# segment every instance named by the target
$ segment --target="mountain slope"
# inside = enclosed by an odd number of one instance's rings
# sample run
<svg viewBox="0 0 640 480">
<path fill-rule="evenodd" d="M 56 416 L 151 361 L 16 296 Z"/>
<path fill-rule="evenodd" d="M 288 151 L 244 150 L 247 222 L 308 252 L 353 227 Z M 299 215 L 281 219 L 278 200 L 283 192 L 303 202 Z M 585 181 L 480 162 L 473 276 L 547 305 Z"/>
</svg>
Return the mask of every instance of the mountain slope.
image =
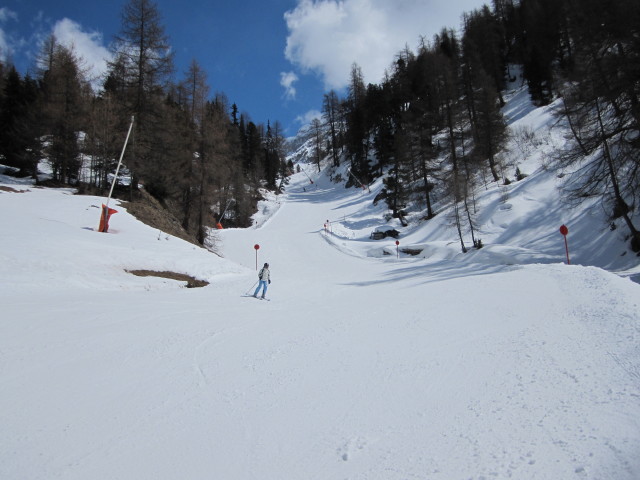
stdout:
<svg viewBox="0 0 640 480">
<path fill-rule="evenodd" d="M 526 87 L 515 87 L 505 94 L 504 114 L 511 132 L 505 148 L 499 155 L 507 177 L 513 183 L 504 185 L 486 180 L 474 192 L 476 235 L 485 247 L 475 251 L 468 227 L 464 226 L 464 240 L 469 252 L 463 256 L 454 222 L 452 208 L 446 199 L 436 199 L 435 209 L 437 217 L 424 222 L 425 212 L 415 201 L 409 211 L 409 227 L 403 227 L 397 219 L 383 220 L 391 214 L 382 201 L 374 207 L 373 200 L 383 187 L 381 178 L 371 185 L 371 193 L 363 193 L 359 209 L 348 214 L 330 216 L 331 220 L 338 223 L 333 230 L 334 236 L 350 240 L 350 249 L 357 248 L 362 255 L 381 256 L 385 248 L 373 248 L 368 240 L 371 232 L 376 226 L 385 225 L 395 228 L 401 233 L 400 244 L 420 257 L 432 261 L 444 260 L 464 263 L 515 264 L 566 262 L 565 243 L 558 229 L 565 224 L 569 229 L 568 242 L 571 263 L 598 267 L 630 276 L 636 275 L 640 266 L 640 256 L 629 249 L 627 228 L 621 220 L 611 222 L 598 198 L 585 199 L 581 205 L 571 205 L 561 194 L 571 172 L 556 170 L 550 164 L 555 152 L 565 147 L 569 133 L 553 114 L 557 103 L 541 108 L 533 108 Z M 297 159 L 310 158 L 311 148 L 303 143 L 291 157 Z M 326 166 L 326 174 L 346 178 L 348 174 L 344 166 L 338 170 Z M 305 173 L 315 179 L 316 166 L 310 163 L 305 166 Z M 515 181 L 516 168 L 526 176 L 523 180 Z M 309 184 L 306 189 L 313 191 L 315 185 Z"/>
<path fill-rule="evenodd" d="M 114 479 L 305 478 L 401 479 L 562 478 L 633 480 L 640 476 L 640 342 L 640 285 L 594 266 L 563 265 L 564 246 L 551 211 L 545 221 L 536 217 L 556 203 L 543 203 L 533 187 L 546 185 L 545 171 L 530 169 L 531 176 L 514 186 L 507 203 L 500 200 L 500 187 L 489 186 L 482 199 L 484 249 L 463 255 L 443 213 L 428 223 L 415 222 L 401 231 L 400 246 L 424 246 L 422 256 L 397 255 L 395 240 L 370 241 L 369 232 L 382 223 L 382 206 L 372 207 L 371 194 L 333 184 L 325 174 L 296 174 L 284 195 L 261 203 L 254 228 L 216 232 L 218 256 L 142 224 L 117 204 L 109 235 L 95 232 L 101 199 L 13 183 L 0 176 L 0 302 L 3 314 L 0 320 L 0 478 Z M 211 283 L 204 288 L 186 289 L 177 281 L 128 274 L 133 268 L 186 273 Z M 256 265 L 271 263 L 270 303 L 246 297 L 256 283 Z M 558 220 L 568 224 L 572 235 L 591 213 L 576 211 Z M 576 255 L 592 255 L 598 247 L 575 242 Z M 518 220 L 523 208 L 529 208 L 529 223 Z M 602 262 L 616 264 L 616 253 Z M 628 276 L 638 271 L 626 265 Z"/>
</svg>

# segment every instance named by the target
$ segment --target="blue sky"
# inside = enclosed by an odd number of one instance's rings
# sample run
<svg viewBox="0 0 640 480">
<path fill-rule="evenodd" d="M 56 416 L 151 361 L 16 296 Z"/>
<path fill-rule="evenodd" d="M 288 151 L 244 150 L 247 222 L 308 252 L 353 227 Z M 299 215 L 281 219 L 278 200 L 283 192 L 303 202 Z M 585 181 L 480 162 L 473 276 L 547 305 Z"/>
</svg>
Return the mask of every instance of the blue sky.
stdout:
<svg viewBox="0 0 640 480">
<path fill-rule="evenodd" d="M 206 70 L 211 92 L 222 92 L 255 122 L 280 121 L 288 135 L 292 135 L 321 108 L 322 94 L 332 88 L 342 94 L 347 83 L 351 64 L 355 62 L 362 67 L 366 82 L 378 83 L 397 52 L 407 46 L 415 51 L 422 35 L 429 40 L 444 26 L 459 29 L 461 15 L 484 4 L 479 0 L 283 0 L 191 0 L 187 2 L 156 0 L 156 4 L 162 16 L 165 30 L 175 51 L 175 79 L 181 79 L 193 58 Z M 107 1 L 77 0 L 4 0 L 0 5 L 0 60 L 13 62 L 22 74 L 32 68 L 42 40 L 53 32 L 61 43 L 73 44 L 76 51 L 97 75 L 104 70 L 104 58 L 109 55 L 108 47 L 120 29 L 122 8 L 126 0 Z"/>
</svg>

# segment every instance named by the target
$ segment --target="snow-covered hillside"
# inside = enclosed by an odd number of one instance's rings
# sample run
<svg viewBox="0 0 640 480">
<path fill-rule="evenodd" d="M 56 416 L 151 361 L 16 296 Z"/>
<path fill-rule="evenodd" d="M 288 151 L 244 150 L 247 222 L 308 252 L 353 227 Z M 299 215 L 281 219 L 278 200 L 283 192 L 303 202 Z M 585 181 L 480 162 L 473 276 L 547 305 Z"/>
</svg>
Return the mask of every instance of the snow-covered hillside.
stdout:
<svg viewBox="0 0 640 480">
<path fill-rule="evenodd" d="M 254 228 L 216 232 L 219 256 L 141 224 L 117 204 L 109 234 L 96 233 L 101 198 L 74 195 L 68 190 L 48 190 L 0 176 L 0 306 L 0 478 L 5 479 L 308 479 L 597 479 L 636 480 L 640 473 L 640 286 L 629 279 L 640 274 L 636 260 L 621 242 L 602 249 L 603 238 L 619 234 L 602 228 L 602 214 L 595 205 L 572 211 L 562 207 L 554 190 L 555 176 L 539 166 L 545 143 L 520 162 L 528 178 L 507 188 L 489 185 L 480 196 L 483 249 L 462 254 L 445 212 L 431 221 L 402 228 L 397 251 L 394 239 L 370 240 L 370 231 L 384 223 L 382 206 L 374 207 L 371 201 L 380 185 L 373 185 L 371 193 L 341 187 L 311 169 L 295 175 L 285 194 L 262 202 Z M 129 275 L 135 269 L 183 272 L 210 282 L 205 288 L 187 289 L 178 281 Z M 257 265 L 271 263 L 270 303 L 252 298 Z M 554 142 L 545 111 L 523 111 L 517 120 Z M 564 265 L 564 244 L 557 228 L 563 223 L 569 226 L 573 266 Z M 414 256 L 399 251 L 411 245 L 422 253 Z"/>
<path fill-rule="evenodd" d="M 343 213 L 330 215 L 333 226 L 332 242 L 339 244 L 341 239 L 349 240 L 348 248 L 366 256 L 396 255 L 394 242 L 378 242 L 381 246 L 369 242 L 370 233 L 378 226 L 393 227 L 400 232 L 400 251 L 407 250 L 418 257 L 433 261 L 444 260 L 472 264 L 518 264 L 566 262 L 565 243 L 559 229 L 563 224 L 569 229 L 568 242 L 571 264 L 594 266 L 632 277 L 640 265 L 640 257 L 629 248 L 628 231 L 621 218 L 611 224 L 599 198 L 588 199 L 578 206 L 569 204 L 562 194 L 562 189 L 569 177 L 569 172 L 555 170 L 551 164 L 552 152 L 565 147 L 569 133 L 553 114 L 558 102 L 537 109 L 531 105 L 527 87 L 515 87 L 504 95 L 507 102 L 504 111 L 510 133 L 506 148 L 500 155 L 505 166 L 505 176 L 513 182 L 507 186 L 487 180 L 476 191 L 474 197 L 477 212 L 475 237 L 481 239 L 484 246 L 481 250 L 474 250 L 469 228 L 465 229 L 465 243 L 470 252 L 463 254 L 453 218 L 451 205 L 444 200 L 436 204 L 437 217 L 424 222 L 426 211 L 413 204 L 409 210 L 410 225 L 404 228 L 398 219 L 388 219 L 391 212 L 381 200 L 375 208 L 373 200 L 383 187 L 381 178 L 370 186 L 371 192 L 363 192 L 361 205 L 348 216 Z M 291 157 L 297 159 L 314 158 L 311 140 L 299 145 Z M 324 172 L 345 180 L 349 174 L 345 165 L 334 170 L 327 165 Z M 309 159 L 303 169 L 311 177 L 317 175 L 317 166 Z M 516 167 L 526 177 L 519 181 L 514 180 Z M 309 182 L 305 189 L 312 191 L 317 187 Z M 636 216 L 635 222 L 640 223 L 640 216 Z"/>
</svg>

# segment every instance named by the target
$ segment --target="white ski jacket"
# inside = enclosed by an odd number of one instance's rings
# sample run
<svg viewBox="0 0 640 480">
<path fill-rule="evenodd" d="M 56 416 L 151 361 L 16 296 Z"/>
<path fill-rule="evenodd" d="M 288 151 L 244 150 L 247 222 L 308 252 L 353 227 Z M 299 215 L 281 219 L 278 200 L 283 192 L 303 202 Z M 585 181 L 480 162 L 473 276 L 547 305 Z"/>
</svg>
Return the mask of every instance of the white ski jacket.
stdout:
<svg viewBox="0 0 640 480">
<path fill-rule="evenodd" d="M 270 282 L 270 272 L 268 268 L 267 267 L 263 267 L 259 272 L 258 276 L 260 280 Z"/>
</svg>

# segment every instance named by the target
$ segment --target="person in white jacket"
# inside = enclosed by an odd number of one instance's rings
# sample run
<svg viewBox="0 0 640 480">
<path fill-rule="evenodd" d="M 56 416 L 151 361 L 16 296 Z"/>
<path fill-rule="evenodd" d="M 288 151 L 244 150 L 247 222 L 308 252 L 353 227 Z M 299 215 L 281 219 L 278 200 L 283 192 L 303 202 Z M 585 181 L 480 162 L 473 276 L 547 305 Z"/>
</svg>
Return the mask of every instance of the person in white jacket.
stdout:
<svg viewBox="0 0 640 480">
<path fill-rule="evenodd" d="M 257 298 L 260 289 L 262 288 L 262 294 L 261 298 L 264 300 L 268 286 L 271 282 L 270 277 L 269 264 L 266 262 L 259 272 L 258 275 L 259 282 L 253 296 Z"/>
</svg>

